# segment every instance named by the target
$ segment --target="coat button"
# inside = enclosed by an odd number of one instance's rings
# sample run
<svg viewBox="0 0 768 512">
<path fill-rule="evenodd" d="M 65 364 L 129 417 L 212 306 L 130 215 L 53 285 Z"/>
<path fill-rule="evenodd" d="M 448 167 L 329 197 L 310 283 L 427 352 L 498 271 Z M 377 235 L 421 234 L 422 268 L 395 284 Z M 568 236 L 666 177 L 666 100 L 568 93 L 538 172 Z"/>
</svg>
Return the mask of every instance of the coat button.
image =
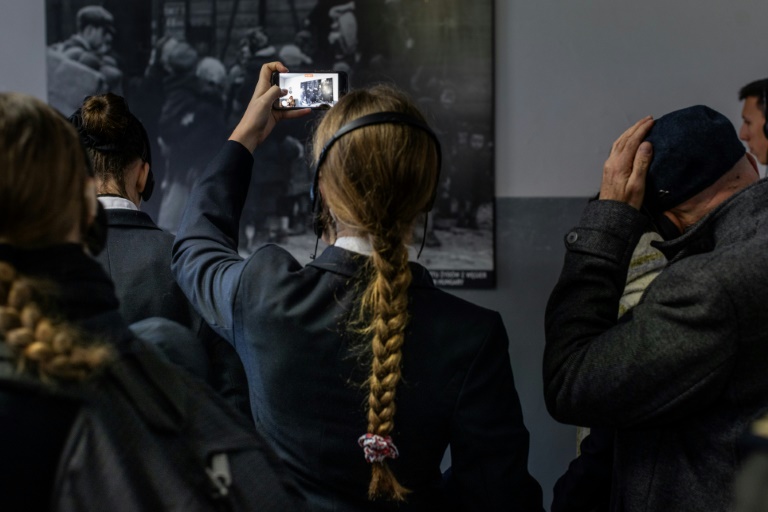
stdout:
<svg viewBox="0 0 768 512">
<path fill-rule="evenodd" d="M 569 244 L 574 244 L 578 239 L 579 238 L 578 233 L 574 232 L 571 232 L 567 234 L 566 238 L 566 242 Z"/>
</svg>

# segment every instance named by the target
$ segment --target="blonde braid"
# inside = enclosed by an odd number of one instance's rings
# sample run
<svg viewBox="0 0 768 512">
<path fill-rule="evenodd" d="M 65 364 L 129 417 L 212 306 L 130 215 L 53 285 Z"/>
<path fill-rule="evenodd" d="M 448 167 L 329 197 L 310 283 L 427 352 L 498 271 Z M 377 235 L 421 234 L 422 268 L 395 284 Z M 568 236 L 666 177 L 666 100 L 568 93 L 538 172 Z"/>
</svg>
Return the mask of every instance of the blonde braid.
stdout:
<svg viewBox="0 0 768 512">
<path fill-rule="evenodd" d="M 370 359 L 370 375 L 364 384 L 368 394 L 367 433 L 357 439 L 368 462 L 372 464 L 372 475 L 368 492 L 369 499 L 382 498 L 403 502 L 410 491 L 400 484 L 385 462 L 385 458 L 397 458 L 399 454 L 391 438 L 396 410 L 396 390 L 401 377 L 402 346 L 408 321 L 408 289 L 412 281 L 407 245 L 415 219 L 430 208 L 439 177 L 439 148 L 430 134 L 417 127 L 395 122 L 366 126 L 346 134 L 327 153 L 317 175 L 324 207 L 333 214 L 326 233 L 332 239 L 334 224 L 342 225 L 347 233 L 369 237 L 373 250 L 366 267 L 367 274 L 354 284 L 367 287 L 356 304 L 346 329 L 371 343 L 352 349 L 359 355 L 363 350 Z M 410 98 L 395 88 L 380 85 L 367 89 L 359 89 L 348 94 L 324 116 L 315 133 L 313 150 L 316 162 L 326 145 L 343 126 L 366 115 L 378 112 L 394 112 L 406 115 L 424 123 L 424 117 Z"/>
<path fill-rule="evenodd" d="M 394 422 L 396 389 L 401 376 L 402 347 L 405 329 L 409 319 L 408 310 L 408 290 L 412 277 L 408 263 L 408 251 L 400 237 L 390 241 L 372 236 L 373 250 L 371 261 L 373 268 L 372 278 L 363 296 L 362 305 L 370 321 L 367 331 L 372 335 L 372 362 L 368 385 L 369 390 L 368 433 L 387 438 L 394 429 Z M 372 475 L 368 492 L 370 500 L 382 496 L 402 502 L 410 491 L 400 484 L 384 460 L 372 463 Z"/>
<path fill-rule="evenodd" d="M 40 380 L 81 381 L 86 379 L 111 358 L 112 352 L 107 345 L 88 343 L 77 329 L 67 323 L 55 321 L 45 315 L 35 300 L 36 288 L 29 279 L 19 276 L 11 265 L 0 261 L 0 337 L 11 348 L 16 358 L 17 367 L 20 372 L 36 372 Z"/>
</svg>

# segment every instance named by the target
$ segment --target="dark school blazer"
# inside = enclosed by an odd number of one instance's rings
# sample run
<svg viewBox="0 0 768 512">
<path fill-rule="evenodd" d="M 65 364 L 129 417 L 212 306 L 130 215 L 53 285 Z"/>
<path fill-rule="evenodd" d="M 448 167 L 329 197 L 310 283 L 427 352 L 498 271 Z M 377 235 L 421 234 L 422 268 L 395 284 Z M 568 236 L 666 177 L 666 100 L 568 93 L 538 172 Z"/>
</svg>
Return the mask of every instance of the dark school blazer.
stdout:
<svg viewBox="0 0 768 512">
<path fill-rule="evenodd" d="M 409 322 L 402 351 L 402 378 L 397 390 L 393 437 L 401 456 L 387 462 L 401 483 L 413 492 L 402 507 L 380 500 L 371 502 L 366 497 L 371 471 L 356 440 L 366 432 L 367 394 L 363 386 L 370 370 L 368 342 L 345 329 L 360 289 L 356 278 L 368 258 L 333 246 L 304 268 L 288 252 L 274 245 L 266 245 L 244 260 L 237 252 L 238 227 L 254 160 L 241 144 L 229 141 L 204 173 L 192 193 L 175 242 L 172 269 L 182 289 L 210 325 L 234 345 L 246 368 L 255 423 L 291 469 L 313 510 L 432 510 L 445 504 L 449 492 L 452 505 L 462 510 L 542 510 L 542 491 L 527 469 L 529 440 L 511 370 L 507 335 L 499 314 L 464 301 L 436 288 L 425 268 L 412 262 L 413 281 L 409 291 Z M 450 445 L 452 460 L 450 490 L 442 487 L 440 464 L 445 451 Z"/>
<path fill-rule="evenodd" d="M 134 209 L 107 209 L 108 233 L 106 247 L 96 258 L 114 282 L 116 294 L 120 303 L 119 311 L 130 325 L 152 317 L 162 317 L 175 321 L 191 330 L 200 342 L 196 347 L 174 346 L 171 339 L 161 348 L 172 361 L 186 368 L 205 368 L 203 375 L 197 374 L 246 416 L 251 414 L 244 371 L 237 355 L 228 344 L 212 331 L 193 308 L 178 286 L 170 270 L 171 252 L 174 236 L 159 228 L 146 213 Z"/>
</svg>

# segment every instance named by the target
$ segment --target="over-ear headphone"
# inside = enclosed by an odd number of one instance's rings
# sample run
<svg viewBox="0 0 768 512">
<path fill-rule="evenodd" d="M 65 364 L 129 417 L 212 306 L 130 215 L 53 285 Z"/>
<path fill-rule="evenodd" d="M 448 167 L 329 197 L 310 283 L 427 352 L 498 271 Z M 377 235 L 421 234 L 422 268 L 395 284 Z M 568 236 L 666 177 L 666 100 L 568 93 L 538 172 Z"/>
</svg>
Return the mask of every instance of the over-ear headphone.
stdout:
<svg viewBox="0 0 768 512">
<path fill-rule="evenodd" d="M 152 169 L 151 146 L 147 132 L 143 125 L 132 113 L 128 112 L 132 122 L 142 135 L 143 147 L 131 147 L 126 149 L 134 152 L 145 162 L 149 164 L 149 170 L 147 178 L 141 197 L 143 201 L 148 201 L 152 195 L 154 189 L 155 183 L 154 177 Z M 79 107 L 67 120 L 74 125 L 84 146 L 89 149 L 93 149 L 104 152 L 115 152 L 123 149 L 114 143 L 104 141 L 90 133 L 85 129 L 82 117 L 82 111 Z M 83 100 L 87 101 L 90 95 Z"/>
<path fill-rule="evenodd" d="M 141 197 L 144 202 L 148 201 L 152 195 L 155 185 L 155 181 L 152 166 L 151 144 L 146 130 L 141 122 L 137 118 L 136 120 L 144 141 L 144 147 L 143 154 L 139 157 L 149 165 L 149 169 L 146 181 L 143 189 L 141 193 Z"/>
<path fill-rule="evenodd" d="M 381 112 L 363 116 L 354 120 L 343 126 L 326 142 L 318 157 L 313 170 L 313 180 L 310 192 L 310 200 L 312 204 L 314 234 L 319 238 L 323 235 L 324 227 L 321 217 L 322 213 L 322 201 L 319 190 L 319 171 L 331 147 L 343 136 L 355 130 L 368 126 L 380 124 L 405 124 L 418 129 L 428 134 L 435 144 L 437 155 L 437 178 L 429 200 L 424 212 L 431 211 L 435 202 L 442 161 L 441 146 L 437 135 L 422 121 L 410 115 L 396 112 Z"/>
<path fill-rule="evenodd" d="M 765 121 L 763 127 L 763 132 L 766 138 L 768 138 L 768 84 L 762 90 L 762 108 L 764 116 Z"/>
</svg>

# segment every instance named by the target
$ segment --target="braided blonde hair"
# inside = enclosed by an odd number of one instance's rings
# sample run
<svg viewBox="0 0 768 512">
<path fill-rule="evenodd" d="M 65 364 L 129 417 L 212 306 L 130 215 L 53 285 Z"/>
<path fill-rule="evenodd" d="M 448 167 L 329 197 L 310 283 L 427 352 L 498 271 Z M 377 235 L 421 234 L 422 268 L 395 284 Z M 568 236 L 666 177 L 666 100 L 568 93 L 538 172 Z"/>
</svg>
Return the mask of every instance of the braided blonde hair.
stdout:
<svg viewBox="0 0 768 512">
<path fill-rule="evenodd" d="M 46 314 L 40 304 L 41 300 L 40 289 L 46 287 L 38 285 L 32 280 L 19 275 L 12 266 L 4 262 L 0 262 L 0 337 L 11 349 L 16 361 L 18 372 L 34 374 L 43 381 L 81 381 L 86 379 L 98 368 L 110 359 L 112 352 L 105 344 L 89 343 L 81 332 L 65 322 L 56 320 L 51 316 Z"/>
<path fill-rule="evenodd" d="M 44 247 L 68 241 L 72 230 L 83 226 L 88 216 L 88 208 L 84 194 L 87 176 L 86 158 L 75 130 L 64 117 L 42 101 L 17 93 L 0 93 L 0 242 L 27 249 Z M 72 326 L 54 316 L 47 299 L 51 294 L 50 285 L 19 275 L 11 264 L 0 262 L 0 340 L 10 347 L 20 371 L 36 374 L 42 380 L 78 381 L 86 378 L 110 357 L 110 351 L 106 346 L 90 342 Z"/>
<path fill-rule="evenodd" d="M 359 302 L 358 330 L 371 340 L 371 371 L 366 383 L 368 391 L 367 433 L 386 438 L 394 431 L 396 406 L 396 390 L 401 377 L 402 348 L 409 319 L 408 308 L 408 291 L 412 278 L 408 260 L 408 244 L 413 225 L 418 215 L 426 210 L 436 184 L 438 171 L 436 148 L 430 136 L 418 129 L 403 124 L 379 124 L 358 129 L 342 137 L 329 152 L 319 172 L 323 193 L 323 200 L 336 219 L 369 239 L 373 250 L 367 266 L 367 283 Z M 316 131 L 314 142 L 314 155 L 316 160 L 324 144 L 343 125 L 361 116 L 377 112 L 397 112 L 410 115 L 423 122 L 424 118 L 410 99 L 401 92 L 389 86 L 377 86 L 350 93 L 328 112 Z M 372 462 L 372 473 L 368 494 L 370 499 L 382 497 L 402 502 L 410 491 L 401 485 L 384 460 Z"/>
</svg>

